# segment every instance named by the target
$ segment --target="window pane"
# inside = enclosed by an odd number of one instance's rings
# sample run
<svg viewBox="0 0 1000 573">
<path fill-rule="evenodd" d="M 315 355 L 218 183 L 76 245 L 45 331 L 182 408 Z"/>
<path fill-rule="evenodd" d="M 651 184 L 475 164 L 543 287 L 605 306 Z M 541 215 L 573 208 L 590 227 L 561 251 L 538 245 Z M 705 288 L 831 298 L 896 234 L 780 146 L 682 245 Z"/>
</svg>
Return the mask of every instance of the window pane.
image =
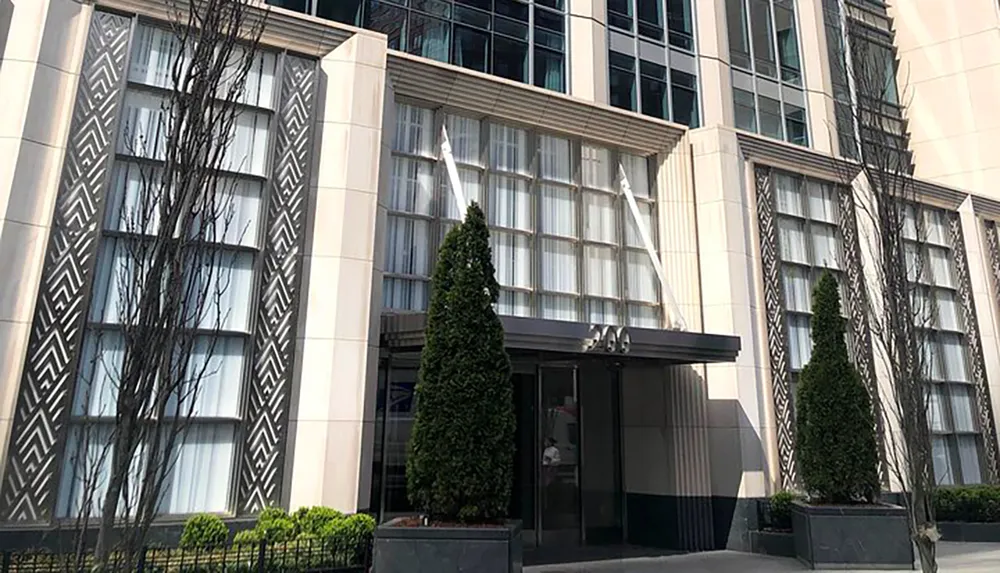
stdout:
<svg viewBox="0 0 1000 573">
<path fill-rule="evenodd" d="M 513 127 L 493 123 L 490 127 L 490 150 L 491 164 L 494 169 L 525 174 L 530 172 L 527 150 L 527 131 Z"/>
<path fill-rule="evenodd" d="M 756 72 L 771 77 L 776 77 L 776 69 L 773 45 L 770 9 L 770 0 L 749 0 L 750 19 Z"/>
<path fill-rule="evenodd" d="M 735 116 L 735 122 L 737 128 L 752 132 L 757 132 L 756 109 L 753 93 L 735 88 L 733 88 Z"/>
<path fill-rule="evenodd" d="M 811 355 L 810 318 L 806 316 L 789 314 L 787 318 L 787 322 L 789 349 L 789 367 L 794 370 L 801 370 L 802 367 L 809 362 Z"/>
<path fill-rule="evenodd" d="M 503 315 L 527 317 L 531 316 L 530 294 L 520 292 L 501 290 L 498 299 L 497 306 L 497 313 Z"/>
<path fill-rule="evenodd" d="M 182 430 L 177 448 L 170 458 L 169 472 L 164 481 L 159 512 L 169 514 L 190 514 L 202 512 L 220 513 L 229 510 L 229 505 L 232 469 L 235 450 L 234 428 L 232 424 L 212 424 L 208 425 L 192 425 Z"/>
<path fill-rule="evenodd" d="M 124 340 L 120 332 L 100 329 L 92 329 L 85 332 L 80 359 L 79 376 L 75 389 L 72 412 L 74 416 L 114 417 L 117 411 L 116 403 L 118 394 L 117 390 L 122 374 L 121 369 L 125 352 Z"/>
<path fill-rule="evenodd" d="M 397 104 L 396 117 L 396 130 L 393 150 L 428 157 L 435 157 L 435 138 L 433 132 L 433 112 L 429 109 L 420 108 L 406 104 Z"/>
<path fill-rule="evenodd" d="M 116 152 L 142 158 L 164 159 L 166 151 L 167 139 L 171 129 L 170 115 L 165 108 L 168 104 L 166 99 L 157 95 L 130 90 L 126 92 L 119 128 Z"/>
<path fill-rule="evenodd" d="M 803 178 L 784 173 L 773 172 L 776 195 L 777 211 L 780 213 L 799 216 L 804 216 L 801 188 Z"/>
<path fill-rule="evenodd" d="M 507 38 L 497 35 L 494 40 L 493 65 L 493 74 L 505 78 L 524 83 L 528 78 L 528 43 Z"/>
<path fill-rule="evenodd" d="M 526 181 L 512 177 L 496 175 L 490 178 L 490 201 L 489 206 L 490 224 L 514 229 L 527 230 L 532 230 L 531 197 Z"/>
<path fill-rule="evenodd" d="M 973 400 L 973 390 L 971 386 L 954 384 L 956 385 L 950 385 L 951 403 L 951 408 L 953 420 L 954 431 L 959 432 L 976 432 L 974 413 Z"/>
<path fill-rule="evenodd" d="M 630 304 L 628 306 L 628 319 L 627 324 L 631 327 L 656 329 L 661 328 L 662 324 L 661 307 Z"/>
<path fill-rule="evenodd" d="M 644 75 L 640 77 L 642 107 L 641 112 L 645 115 L 662 119 L 669 119 L 667 112 L 667 85 L 665 81 L 653 78 Z"/>
<path fill-rule="evenodd" d="M 963 341 L 961 336 L 956 334 L 945 334 L 940 334 L 943 362 L 943 372 L 946 380 L 954 382 L 964 382 L 968 380 L 965 355 Z"/>
<path fill-rule="evenodd" d="M 952 485 L 955 483 L 951 463 L 951 454 L 949 450 L 947 438 L 943 436 L 934 436 L 932 439 L 932 455 L 936 481 L 938 485 Z"/>
<path fill-rule="evenodd" d="M 427 161 L 402 157 L 394 157 L 389 208 L 393 210 L 426 215 L 430 215 L 432 211 L 434 182 L 433 164 Z"/>
<path fill-rule="evenodd" d="M 929 335 L 924 334 L 921 346 L 921 354 L 920 358 L 923 368 L 925 377 L 931 380 L 936 381 L 944 380 L 942 360 L 939 354 L 939 350 L 932 342 Z"/>
<path fill-rule="evenodd" d="M 449 62 L 450 30 L 451 26 L 449 22 L 412 12 L 410 18 L 408 33 L 407 52 L 430 59 L 445 62 Z"/>
<path fill-rule="evenodd" d="M 687 50 L 693 50 L 693 23 L 690 0 L 667 0 L 668 26 L 670 33 L 669 41 L 671 45 Z"/>
<path fill-rule="evenodd" d="M 780 250 L 782 259 L 789 262 L 808 263 L 806 244 L 806 238 L 803 224 L 799 221 L 784 218 L 780 218 L 778 222 L 779 238 Z"/>
<path fill-rule="evenodd" d="M 489 33 L 471 28 L 456 25 L 454 31 L 451 63 L 465 68 L 483 72 L 488 72 Z"/>
<path fill-rule="evenodd" d="M 839 247 L 835 227 L 818 224 L 811 225 L 813 248 L 813 263 L 817 266 L 836 269 L 841 268 Z"/>
<path fill-rule="evenodd" d="M 245 352 L 243 338 L 238 336 L 203 336 L 196 338 L 191 348 L 185 383 L 191 389 L 187 398 L 182 399 L 182 417 L 190 406 L 190 414 L 195 417 L 240 418 L 240 398 L 242 387 Z M 171 412 L 175 412 L 177 408 L 171 406 Z"/>
<path fill-rule="evenodd" d="M 934 283 L 939 286 L 950 287 L 954 286 L 949 258 L 951 257 L 947 249 L 936 247 L 928 247 L 931 276 L 933 277 Z"/>
<path fill-rule="evenodd" d="M 795 266 L 785 266 L 783 270 L 783 282 L 786 310 L 804 312 L 811 312 L 811 283 L 808 270 Z"/>
<path fill-rule="evenodd" d="M 579 255 L 575 243 L 567 241 L 546 238 L 542 240 L 541 287 L 547 291 L 570 293 L 579 293 L 577 264 Z"/>
<path fill-rule="evenodd" d="M 374 31 L 384 33 L 388 38 L 388 48 L 398 50 L 402 49 L 402 35 L 407 16 L 407 10 L 381 2 L 369 3 L 369 12 L 366 17 L 367 22 L 365 27 Z"/>
<path fill-rule="evenodd" d="M 609 247 L 587 245 L 584 249 L 585 273 L 585 292 L 591 295 L 612 298 L 619 298 L 618 277 L 618 257 L 617 250 Z"/>
<path fill-rule="evenodd" d="M 584 304 L 586 320 L 595 324 L 619 324 L 618 313 L 618 303 L 613 301 L 603 300 L 586 300 Z"/>
<path fill-rule="evenodd" d="M 482 173 L 476 169 L 458 167 L 458 171 L 461 188 L 467 202 L 475 202 L 481 206 L 484 206 L 483 196 Z M 444 204 L 444 217 L 453 220 L 463 220 L 466 212 L 461 212 L 452 191 L 449 177 L 442 177 L 441 182 L 441 199 Z"/>
<path fill-rule="evenodd" d="M 944 412 L 945 402 L 945 397 L 943 389 L 941 385 L 933 384 L 927 394 L 927 411 L 928 425 L 933 432 L 944 432 L 948 431 L 947 423 Z"/>
<path fill-rule="evenodd" d="M 774 6 L 775 14 L 774 14 L 780 60 L 782 71 L 781 76 L 783 80 L 797 84 L 801 84 L 801 66 L 799 57 L 795 24 L 794 9 L 792 0 L 774 0 Z"/>
<path fill-rule="evenodd" d="M 491 231 L 491 244 L 497 281 L 502 286 L 525 288 L 532 288 L 531 278 L 532 256 L 530 242 L 527 236 L 496 231 Z"/>
<path fill-rule="evenodd" d="M 610 105 L 632 111 L 637 111 L 637 102 L 635 84 L 634 60 L 631 56 L 610 52 L 609 57 L 610 67 L 609 71 L 610 93 Z"/>
<path fill-rule="evenodd" d="M 430 228 L 430 223 L 426 221 L 393 216 L 388 216 L 387 221 L 386 244 L 386 272 L 410 275 L 429 276 L 431 254 L 429 250 Z"/>
<path fill-rule="evenodd" d="M 936 292 L 937 298 L 938 324 L 940 329 L 960 331 L 963 330 L 958 315 L 958 309 L 955 294 L 951 291 L 946 291 L 940 290 Z"/>
<path fill-rule="evenodd" d="M 572 182 L 572 170 L 570 148 L 570 144 L 568 140 L 551 136 L 543 135 L 538 137 L 539 167 L 539 175 L 545 179 L 567 183 Z"/>
<path fill-rule="evenodd" d="M 168 29 L 145 25 L 139 25 L 136 29 L 132 44 L 131 56 L 129 61 L 128 80 L 134 82 L 160 87 L 170 87 L 173 81 L 172 76 L 175 60 L 179 56 L 181 42 L 173 31 Z"/>
<path fill-rule="evenodd" d="M 614 197 L 605 193 L 584 192 L 584 222 L 585 226 L 584 237 L 589 240 L 611 243 L 617 243 L 617 219 L 614 207 Z"/>
<path fill-rule="evenodd" d="M 805 109 L 786 103 L 785 106 L 785 123 L 788 141 L 800 145 L 808 145 L 808 133 L 806 125 Z"/>
<path fill-rule="evenodd" d="M 541 312 L 542 318 L 553 320 L 570 321 L 577 321 L 579 316 L 577 299 L 573 297 L 550 295 L 543 295 L 541 298 Z"/>
<path fill-rule="evenodd" d="M 966 435 L 961 436 L 957 436 L 957 442 L 962 475 L 963 483 L 969 485 L 982 483 L 982 474 L 979 459 L 979 450 L 976 436 Z"/>
<path fill-rule="evenodd" d="M 643 241 L 635 218 L 631 209 L 626 209 L 626 246 L 643 248 L 645 245 Z M 653 208 L 652 204 L 643 202 L 637 202 L 638 210 L 640 214 L 642 224 L 655 246 L 656 242 L 655 226 L 653 218 Z"/>
<path fill-rule="evenodd" d="M 783 139 L 783 134 L 782 117 L 781 113 L 780 102 L 763 96 L 758 96 L 758 101 L 760 109 L 760 134 L 779 139 Z"/>
<path fill-rule="evenodd" d="M 608 190 L 613 189 L 614 173 L 611 163 L 611 154 L 608 149 L 585 144 L 581 145 L 581 168 L 583 185 L 592 188 Z"/>
<path fill-rule="evenodd" d="M 364 0 L 314 0 L 316 7 L 316 16 L 359 27 L 363 25 L 361 17 L 362 12 L 361 7 L 365 4 Z"/>
<path fill-rule="evenodd" d="M 731 63 L 735 66 L 747 69 L 751 69 L 749 46 L 744 6 L 744 0 L 726 0 L 726 13 Z"/>
<path fill-rule="evenodd" d="M 388 309 L 418 311 L 426 310 L 428 301 L 429 283 L 419 280 L 384 277 L 383 282 L 383 306 Z"/>
<path fill-rule="evenodd" d="M 627 154 L 621 154 L 620 159 L 621 165 L 629 182 L 632 193 L 637 197 L 650 197 L 649 164 L 646 158 Z"/>
<path fill-rule="evenodd" d="M 949 243 L 944 214 L 943 212 L 936 210 L 925 210 L 926 238 L 927 242 L 938 245 L 947 246 Z"/>
<path fill-rule="evenodd" d="M 455 162 L 478 166 L 483 166 L 480 139 L 480 120 L 454 115 L 446 115 L 445 122 Z"/>
<path fill-rule="evenodd" d="M 644 252 L 628 251 L 626 255 L 626 271 L 628 294 L 628 299 L 649 302 L 659 302 L 659 284 L 648 253 Z"/>
<path fill-rule="evenodd" d="M 696 129 L 700 125 L 699 116 L 697 91 L 686 86 L 696 86 L 697 82 L 695 76 L 671 69 L 672 120 Z"/>
<path fill-rule="evenodd" d="M 837 203 L 833 186 L 813 180 L 806 180 L 806 186 L 808 191 L 809 201 L 809 217 L 815 220 L 836 224 L 837 222 Z"/>
<path fill-rule="evenodd" d="M 552 185 L 542 185 L 540 189 L 541 199 L 541 211 L 540 232 L 547 234 L 574 238 L 578 237 L 577 228 L 577 210 L 575 192 L 570 188 Z"/>
<path fill-rule="evenodd" d="M 547 89 L 559 92 L 565 92 L 564 59 L 564 55 L 560 52 L 536 46 L 534 52 L 534 85 Z"/>
</svg>

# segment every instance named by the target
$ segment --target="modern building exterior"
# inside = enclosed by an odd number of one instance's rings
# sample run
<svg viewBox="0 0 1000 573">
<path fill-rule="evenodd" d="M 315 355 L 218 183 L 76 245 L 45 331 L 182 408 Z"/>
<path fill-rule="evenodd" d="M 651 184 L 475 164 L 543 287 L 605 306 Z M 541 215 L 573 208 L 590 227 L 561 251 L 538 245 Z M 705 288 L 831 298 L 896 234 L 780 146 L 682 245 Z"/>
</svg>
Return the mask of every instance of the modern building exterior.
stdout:
<svg viewBox="0 0 1000 573">
<path fill-rule="evenodd" d="M 489 224 L 518 412 L 518 452 L 511 514 L 523 520 L 528 546 L 556 549 L 623 542 L 681 549 L 748 548 L 756 500 L 797 483 L 793 446 L 794 394 L 798 373 L 809 360 L 810 291 L 819 274 L 829 269 L 841 282 L 853 359 L 868 387 L 877 392 L 884 380 L 865 313 L 868 224 L 852 200 L 865 187 L 852 153 L 851 90 L 837 70 L 846 17 L 866 23 L 875 48 L 910 71 L 880 108 L 890 131 L 908 145 L 915 174 L 914 255 L 927 264 L 915 283 L 937 311 L 930 321 L 928 384 L 936 477 L 943 484 L 1000 481 L 996 424 L 1000 392 L 1000 196 L 991 185 L 991 125 L 1000 10 L 993 0 L 967 0 L 961 8 L 928 0 L 271 0 L 260 56 L 252 71 L 227 170 L 240 189 L 235 217 L 248 232 L 219 239 L 233 273 L 208 398 L 183 446 L 164 503 L 164 523 L 202 510 L 240 518 L 271 504 L 373 511 L 383 518 L 411 510 L 405 495 L 405 459 L 435 251 L 445 233 L 460 217 L 442 153 L 442 132 L 447 132 L 463 193 L 483 206 Z M 131 239 L 115 211 L 134 183 L 130 166 L 155 159 L 130 144 L 155 117 L 171 58 L 167 8 L 160 0 L 0 0 L 0 90 L 0 468 L 0 518 L 7 529 L 54 527 L 81 509 L 73 468 L 81 420 L 115 423 L 93 356 L 114 359 L 116 248 Z"/>
</svg>

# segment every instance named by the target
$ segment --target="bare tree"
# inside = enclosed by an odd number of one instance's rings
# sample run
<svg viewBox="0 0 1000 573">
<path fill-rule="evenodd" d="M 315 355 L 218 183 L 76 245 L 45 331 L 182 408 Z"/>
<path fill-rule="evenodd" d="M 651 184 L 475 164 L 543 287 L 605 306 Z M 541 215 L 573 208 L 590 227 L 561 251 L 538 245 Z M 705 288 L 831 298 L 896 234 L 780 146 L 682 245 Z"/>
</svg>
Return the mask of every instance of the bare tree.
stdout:
<svg viewBox="0 0 1000 573">
<path fill-rule="evenodd" d="M 98 534 L 93 556 L 99 566 L 106 566 L 113 553 L 116 565 L 134 569 L 154 518 L 161 512 L 164 492 L 199 408 L 198 396 L 204 382 L 217 368 L 212 359 L 229 312 L 222 298 L 229 288 L 234 252 L 220 247 L 247 231 L 233 226 L 234 198 L 239 183 L 225 172 L 238 170 L 245 158 L 234 157 L 230 143 L 243 108 L 247 79 L 259 57 L 258 44 L 267 19 L 254 0 L 164 0 L 171 16 L 166 35 L 173 57 L 160 87 L 162 101 L 157 112 L 139 121 L 122 120 L 120 150 L 137 159 L 119 164 L 114 189 L 108 207 L 112 237 L 106 239 L 102 257 L 110 257 L 111 278 L 104 322 L 112 325 L 91 336 L 94 360 L 82 366 L 81 384 L 87 385 L 73 409 L 83 418 L 69 444 L 78 493 L 73 501 L 76 517 L 78 563 L 83 557 L 88 524 L 95 520 Z"/>
<path fill-rule="evenodd" d="M 865 232 L 859 232 L 859 240 L 870 255 L 865 268 L 869 288 L 867 310 L 871 337 L 881 385 L 872 398 L 884 420 L 886 464 L 895 486 L 900 487 L 912 537 L 925 573 L 937 571 L 936 543 L 939 538 L 934 511 L 935 478 L 928 421 L 929 393 L 928 380 L 928 340 L 935 304 L 933 297 L 925 296 L 919 280 L 925 276 L 922 244 L 927 235 L 912 177 L 912 165 L 899 94 L 907 95 L 907 80 L 897 77 L 897 64 L 891 44 L 875 28 L 860 20 L 860 14 L 840 0 L 840 43 L 831 40 L 830 60 L 835 85 L 849 91 L 850 105 L 838 105 L 837 130 L 841 154 L 858 160 L 852 168 L 836 162 L 845 184 L 853 188 L 855 210 Z"/>
</svg>

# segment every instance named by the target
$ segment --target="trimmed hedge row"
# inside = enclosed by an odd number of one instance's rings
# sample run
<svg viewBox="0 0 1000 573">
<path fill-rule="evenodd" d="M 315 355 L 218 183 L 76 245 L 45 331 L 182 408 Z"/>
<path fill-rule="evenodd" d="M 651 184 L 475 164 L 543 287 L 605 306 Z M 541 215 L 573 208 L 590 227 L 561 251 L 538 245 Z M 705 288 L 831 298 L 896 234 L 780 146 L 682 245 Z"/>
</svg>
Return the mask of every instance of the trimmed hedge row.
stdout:
<svg viewBox="0 0 1000 573">
<path fill-rule="evenodd" d="M 1000 522 L 1000 486 L 991 485 L 940 487 L 935 491 L 935 513 L 938 521 L 953 522 Z"/>
</svg>

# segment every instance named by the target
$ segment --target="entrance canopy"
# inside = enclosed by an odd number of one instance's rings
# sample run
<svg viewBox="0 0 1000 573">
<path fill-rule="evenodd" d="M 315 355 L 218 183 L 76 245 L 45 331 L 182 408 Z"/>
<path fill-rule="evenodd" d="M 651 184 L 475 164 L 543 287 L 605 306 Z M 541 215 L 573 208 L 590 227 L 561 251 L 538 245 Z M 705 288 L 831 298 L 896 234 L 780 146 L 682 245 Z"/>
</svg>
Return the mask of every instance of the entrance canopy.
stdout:
<svg viewBox="0 0 1000 573">
<path fill-rule="evenodd" d="M 668 330 L 599 325 L 532 318 L 501 316 L 507 348 L 574 354 L 581 354 L 654 359 L 675 364 L 734 362 L 742 346 L 739 337 L 735 336 Z M 416 350 L 423 347 L 425 341 L 426 313 L 383 315 L 381 321 L 381 346 L 394 350 Z"/>
</svg>

